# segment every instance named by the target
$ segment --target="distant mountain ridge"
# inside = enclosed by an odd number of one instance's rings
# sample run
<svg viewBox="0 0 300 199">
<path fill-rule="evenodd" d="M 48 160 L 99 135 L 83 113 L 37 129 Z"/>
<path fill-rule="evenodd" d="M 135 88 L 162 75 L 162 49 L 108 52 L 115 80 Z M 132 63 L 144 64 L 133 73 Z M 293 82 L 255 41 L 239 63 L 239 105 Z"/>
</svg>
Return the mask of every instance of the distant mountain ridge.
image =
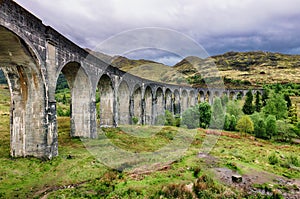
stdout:
<svg viewBox="0 0 300 199">
<path fill-rule="evenodd" d="M 221 55 L 217 55 L 204 59 L 193 56 L 186 57 L 172 67 L 154 61 L 141 59 L 139 60 L 134 60 L 121 56 L 110 56 L 100 52 L 95 52 L 89 49 L 85 49 L 90 53 L 104 61 L 124 71 L 137 76 L 155 81 L 166 83 L 191 85 L 197 87 L 206 87 L 208 83 L 219 81 L 217 77 L 221 77 L 226 87 L 235 88 L 261 87 L 263 84 L 282 83 L 295 83 L 300 84 L 300 55 L 292 55 L 277 53 L 259 51 L 245 52 L 228 52 Z M 3 75 L 0 71 L 0 82 L 3 82 Z"/>
<path fill-rule="evenodd" d="M 131 60 L 125 57 L 118 56 L 110 57 L 111 65 L 129 73 L 156 81 L 169 83 L 186 84 L 194 86 L 206 86 L 207 81 L 217 76 L 221 76 L 223 79 L 226 87 L 260 87 L 264 84 L 281 83 L 300 83 L 300 55 L 292 55 L 277 53 L 258 51 L 251 51 L 249 52 L 228 52 L 221 55 L 217 55 L 204 59 L 193 56 L 186 57 L 172 67 L 167 66 L 163 64 L 147 60 Z M 96 56 L 97 56 L 97 53 L 92 53 Z M 100 57 L 99 58 L 103 57 L 102 52 Z"/>
</svg>

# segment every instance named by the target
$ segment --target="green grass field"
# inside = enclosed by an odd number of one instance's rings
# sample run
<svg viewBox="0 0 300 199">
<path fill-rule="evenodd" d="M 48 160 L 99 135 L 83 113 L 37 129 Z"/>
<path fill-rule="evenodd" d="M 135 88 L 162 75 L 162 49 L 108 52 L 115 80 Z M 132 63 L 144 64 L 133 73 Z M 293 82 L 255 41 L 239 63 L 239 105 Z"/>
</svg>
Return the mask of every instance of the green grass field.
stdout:
<svg viewBox="0 0 300 199">
<path fill-rule="evenodd" d="M 69 117 L 58 117 L 59 145 L 59 156 L 49 161 L 45 161 L 34 158 L 10 158 L 9 153 L 10 144 L 9 125 L 9 91 L 1 86 L 0 91 L 0 198 L 177 198 L 254 198 L 258 197 L 244 192 L 241 187 L 227 183 L 216 174 L 216 170 L 220 168 L 231 170 L 238 173 L 246 178 L 252 179 L 253 183 L 248 185 L 261 189 L 268 190 L 273 196 L 277 189 L 283 192 L 294 194 L 297 184 L 288 185 L 273 180 L 280 179 L 299 182 L 300 176 L 300 146 L 283 143 L 275 143 L 254 138 L 250 136 L 242 137 L 238 133 L 228 132 L 223 132 L 210 154 L 202 158 L 198 156 L 203 147 L 203 143 L 209 136 L 204 129 L 190 130 L 173 127 L 126 126 L 99 130 L 99 137 L 95 140 L 82 140 L 78 138 L 69 138 Z M 125 160 L 119 170 L 108 167 L 98 155 L 112 156 L 112 162 L 119 159 L 113 159 L 114 149 L 107 147 L 107 143 L 111 143 L 118 148 L 133 154 L 149 153 L 157 151 L 164 147 L 173 161 L 168 161 L 167 157 L 156 158 L 151 156 L 145 161 L 130 159 Z M 182 157 L 176 157 L 179 149 L 165 147 L 179 139 L 187 143 L 188 148 Z M 276 161 L 270 162 L 270 157 L 275 157 Z"/>
</svg>

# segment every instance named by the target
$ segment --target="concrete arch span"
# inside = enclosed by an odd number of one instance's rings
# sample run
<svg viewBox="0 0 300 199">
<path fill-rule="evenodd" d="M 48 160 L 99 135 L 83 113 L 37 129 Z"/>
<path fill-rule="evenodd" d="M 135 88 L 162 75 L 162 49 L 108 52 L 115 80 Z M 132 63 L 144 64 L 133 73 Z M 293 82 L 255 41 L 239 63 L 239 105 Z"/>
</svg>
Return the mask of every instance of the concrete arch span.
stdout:
<svg viewBox="0 0 300 199">
<path fill-rule="evenodd" d="M 53 141 L 58 136 L 49 131 L 47 136 L 45 128 L 45 121 L 47 121 L 46 110 L 48 105 L 47 100 L 45 104 L 46 93 L 44 77 L 43 76 L 39 58 L 29 46 L 23 39 L 3 26 L 0 26 L 0 66 L 4 73 L 9 86 L 11 97 L 11 109 L 10 113 L 11 121 L 10 125 L 11 147 L 10 153 L 12 157 L 28 156 L 49 157 L 57 155 L 57 152 L 53 152 L 57 146 L 57 142 Z"/>
<path fill-rule="evenodd" d="M 91 86 L 88 75 L 79 63 L 74 61 L 70 61 L 63 66 L 60 72 L 64 75 L 67 81 L 69 87 L 71 91 L 71 108 L 70 106 L 71 114 L 71 131 L 70 133 L 72 137 L 91 137 L 90 130 L 90 121 L 91 113 L 90 115 L 91 93 Z M 58 79 L 58 74 L 57 77 Z"/>
</svg>

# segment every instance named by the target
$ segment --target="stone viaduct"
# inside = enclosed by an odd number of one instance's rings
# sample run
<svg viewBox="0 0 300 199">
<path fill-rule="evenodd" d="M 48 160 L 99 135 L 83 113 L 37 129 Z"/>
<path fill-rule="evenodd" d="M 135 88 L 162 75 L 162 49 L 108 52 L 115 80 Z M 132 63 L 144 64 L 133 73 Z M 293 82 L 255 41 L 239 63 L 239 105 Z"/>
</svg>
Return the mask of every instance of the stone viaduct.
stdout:
<svg viewBox="0 0 300 199">
<path fill-rule="evenodd" d="M 11 156 L 18 157 L 31 156 L 49 158 L 58 155 L 58 141 L 55 92 L 59 74 L 63 73 L 66 78 L 71 91 L 72 100 L 71 104 L 71 136 L 77 136 L 95 138 L 97 134 L 97 129 L 101 126 L 116 126 L 122 124 L 131 124 L 133 116 L 137 118 L 139 123 L 150 125 L 156 124 L 158 115 L 164 114 L 164 110 L 169 110 L 175 114 L 179 114 L 186 109 L 200 101 L 207 100 L 212 101 L 213 96 L 220 96 L 224 93 L 235 98 L 238 93 L 245 95 L 246 90 L 212 90 L 176 85 L 171 85 L 154 82 L 131 75 L 115 68 L 91 55 L 83 49 L 76 45 L 52 28 L 43 24 L 42 21 L 11 0 L 0 0 L 0 67 L 3 71 L 7 79 L 11 95 L 11 111 L 10 115 Z M 96 92 L 100 93 L 100 111 L 96 111 Z"/>
</svg>

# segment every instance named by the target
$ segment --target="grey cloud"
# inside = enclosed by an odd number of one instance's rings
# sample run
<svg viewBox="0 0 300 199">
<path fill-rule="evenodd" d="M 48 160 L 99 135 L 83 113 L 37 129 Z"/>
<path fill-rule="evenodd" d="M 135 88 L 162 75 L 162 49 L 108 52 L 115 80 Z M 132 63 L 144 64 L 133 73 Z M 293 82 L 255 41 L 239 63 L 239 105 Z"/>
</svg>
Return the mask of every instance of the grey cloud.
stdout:
<svg viewBox="0 0 300 199">
<path fill-rule="evenodd" d="M 116 0 L 107 1 L 101 0 L 45 0 L 41 1 L 27 0 L 16 0 L 22 5 L 27 8 L 39 17 L 46 23 L 52 26 L 78 44 L 85 47 L 93 48 L 110 37 L 124 31 L 137 28 L 150 27 L 159 27 L 172 29 L 187 35 L 205 47 L 210 54 L 222 53 L 231 50 L 266 50 L 282 52 L 299 52 L 300 44 L 298 37 L 300 30 L 300 26 L 299 22 L 300 18 L 300 0 L 263 0 L 259 1 L 249 0 L 232 0 L 228 1 L 220 0 L 189 0 L 185 1 L 175 0 L 167 0 L 163 1 L 157 0 L 150 1 L 142 0 L 130 0 L 126 1 Z"/>
</svg>

